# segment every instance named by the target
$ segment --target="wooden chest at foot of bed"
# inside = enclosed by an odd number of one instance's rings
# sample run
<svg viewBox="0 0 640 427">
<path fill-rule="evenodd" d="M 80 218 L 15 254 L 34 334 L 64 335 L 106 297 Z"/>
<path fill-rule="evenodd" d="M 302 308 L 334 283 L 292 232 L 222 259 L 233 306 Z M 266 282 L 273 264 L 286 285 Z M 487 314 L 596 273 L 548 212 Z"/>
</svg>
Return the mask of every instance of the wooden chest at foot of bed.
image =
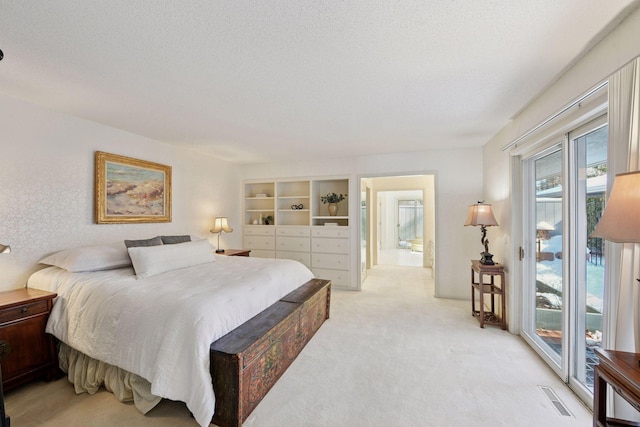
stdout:
<svg viewBox="0 0 640 427">
<path fill-rule="evenodd" d="M 325 320 L 329 318 L 330 304 L 330 280 L 312 279 L 233 331 L 213 343 L 210 348 L 210 368 L 216 401 L 216 407 L 213 422 L 221 427 L 235 427 L 240 426 L 306 345 Z"/>
</svg>

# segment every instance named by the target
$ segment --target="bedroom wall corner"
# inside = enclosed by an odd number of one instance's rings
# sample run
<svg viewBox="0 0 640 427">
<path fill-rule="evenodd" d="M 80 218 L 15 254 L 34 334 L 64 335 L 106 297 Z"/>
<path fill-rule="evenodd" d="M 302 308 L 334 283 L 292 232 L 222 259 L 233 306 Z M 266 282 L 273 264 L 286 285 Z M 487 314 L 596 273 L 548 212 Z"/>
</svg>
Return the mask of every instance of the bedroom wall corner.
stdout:
<svg viewBox="0 0 640 427">
<path fill-rule="evenodd" d="M 29 275 L 41 267 L 37 263 L 43 256 L 65 248 L 132 239 L 153 237 L 159 234 L 190 234 L 208 238 L 214 245 L 217 241 L 210 231 L 214 215 L 240 218 L 240 172 L 237 166 L 201 154 L 100 124 L 53 111 L 0 94 L 0 127 L 2 131 L 0 166 L 0 242 L 11 245 L 12 253 L 0 255 L 0 291 L 24 287 Z M 172 166 L 172 222 L 149 224 L 94 224 L 94 151 L 104 151 Z M 221 241 L 229 248 L 241 243 L 240 233 L 233 233 L 222 236 Z"/>
</svg>

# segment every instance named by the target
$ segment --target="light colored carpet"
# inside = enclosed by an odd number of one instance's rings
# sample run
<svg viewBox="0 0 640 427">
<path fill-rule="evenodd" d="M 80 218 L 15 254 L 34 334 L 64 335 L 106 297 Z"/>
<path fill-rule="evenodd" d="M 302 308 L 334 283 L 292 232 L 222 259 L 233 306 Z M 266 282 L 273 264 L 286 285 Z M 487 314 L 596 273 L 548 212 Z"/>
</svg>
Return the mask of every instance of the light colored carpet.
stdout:
<svg viewBox="0 0 640 427">
<path fill-rule="evenodd" d="M 480 329 L 476 320 L 470 315 L 470 302 L 433 299 L 433 285 L 429 270 L 416 267 L 383 266 L 371 270 L 362 292 L 333 291 L 331 316 L 293 364 L 243 425 L 259 427 L 308 426 L 318 427 L 355 426 L 585 426 L 591 425 L 591 414 L 571 392 L 521 339 L 497 328 Z M 51 383 L 35 383 L 10 392 L 6 397 L 6 408 L 14 426 L 197 426 L 182 403 L 164 401 L 144 417 L 131 405 L 119 403 L 110 393 L 102 391 L 93 396 L 75 394 L 65 378 Z M 538 385 L 551 386 L 574 416 L 561 417 L 539 389 Z"/>
</svg>

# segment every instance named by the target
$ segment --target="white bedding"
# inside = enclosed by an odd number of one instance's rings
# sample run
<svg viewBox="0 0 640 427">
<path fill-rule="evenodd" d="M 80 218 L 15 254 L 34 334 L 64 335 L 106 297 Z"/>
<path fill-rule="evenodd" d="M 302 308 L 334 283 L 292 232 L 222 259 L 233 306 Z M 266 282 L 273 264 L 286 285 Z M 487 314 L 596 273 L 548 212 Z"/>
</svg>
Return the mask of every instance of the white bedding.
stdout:
<svg viewBox="0 0 640 427">
<path fill-rule="evenodd" d="M 48 267 L 33 274 L 29 280 L 28 287 L 58 292 L 46 330 L 65 343 L 91 357 L 122 368 L 146 379 L 152 383 L 151 392 L 157 396 L 185 402 L 200 426 L 209 426 L 214 412 L 215 401 L 209 369 L 209 348 L 211 343 L 243 323 L 313 277 L 312 273 L 300 263 L 288 260 L 217 256 L 213 262 L 171 271 L 143 279 L 136 279 L 132 268 L 93 272 L 71 273 L 56 267 Z"/>
</svg>

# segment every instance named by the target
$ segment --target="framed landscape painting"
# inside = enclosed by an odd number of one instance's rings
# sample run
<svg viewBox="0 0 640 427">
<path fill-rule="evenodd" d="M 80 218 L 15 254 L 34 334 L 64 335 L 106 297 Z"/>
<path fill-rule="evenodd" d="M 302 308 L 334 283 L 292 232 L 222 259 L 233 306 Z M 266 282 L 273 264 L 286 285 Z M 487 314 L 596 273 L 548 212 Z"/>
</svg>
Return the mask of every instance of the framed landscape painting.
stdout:
<svg viewBox="0 0 640 427">
<path fill-rule="evenodd" d="M 100 224 L 109 223 L 132 223 L 171 222 L 171 167 L 155 163 L 98 151 L 95 155 L 95 204 L 96 222 Z"/>
</svg>

